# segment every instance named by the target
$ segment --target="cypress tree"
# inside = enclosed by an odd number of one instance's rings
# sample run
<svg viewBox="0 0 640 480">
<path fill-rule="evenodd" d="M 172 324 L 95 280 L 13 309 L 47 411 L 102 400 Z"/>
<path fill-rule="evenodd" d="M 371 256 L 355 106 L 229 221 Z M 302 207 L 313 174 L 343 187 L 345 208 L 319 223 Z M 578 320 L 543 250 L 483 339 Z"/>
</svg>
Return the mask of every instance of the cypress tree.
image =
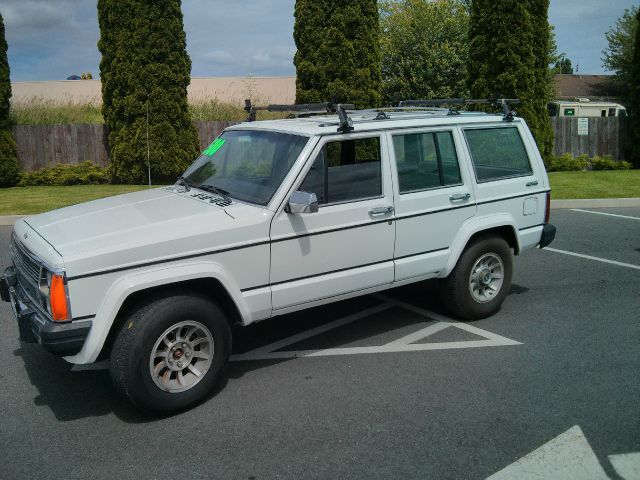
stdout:
<svg viewBox="0 0 640 480">
<path fill-rule="evenodd" d="M 631 122 L 627 145 L 627 159 L 632 162 L 635 168 L 640 168 L 640 29 L 636 29 L 634 41 L 633 59 L 629 74 L 629 93 L 631 101 L 631 109 L 632 116 L 630 119 Z M 636 20 L 640 26 L 640 9 L 636 15 Z"/>
<path fill-rule="evenodd" d="M 354 103 L 358 108 L 372 107 L 380 104 L 381 94 L 381 60 L 379 38 L 379 16 L 377 0 L 353 0 L 346 2 L 339 0 L 296 0 L 295 12 L 294 38 L 297 48 L 294 60 L 296 68 L 296 102 L 303 103 L 329 101 L 335 98 L 339 103 Z"/>
<path fill-rule="evenodd" d="M 11 131 L 12 124 L 10 116 L 10 102 L 11 92 L 10 73 L 7 55 L 8 46 L 5 37 L 5 29 L 2 15 L 0 13 L 0 187 L 16 186 L 19 178 L 19 167 L 16 144 Z"/>
<path fill-rule="evenodd" d="M 471 4 L 469 82 L 472 96 L 476 98 L 489 98 L 495 95 L 521 99 L 523 103 L 516 107 L 518 112 L 528 123 L 542 155 L 546 158 L 551 154 L 553 143 L 553 135 L 547 110 L 547 103 L 551 94 L 551 79 L 548 68 L 551 44 L 550 29 L 547 18 L 548 0 L 502 0 L 498 3 L 491 0 L 473 0 Z"/>
<path fill-rule="evenodd" d="M 101 35 L 98 46 L 102 56 L 100 67 L 105 122 L 110 131 L 109 140 L 111 154 L 110 173 L 113 181 L 132 183 L 146 182 L 147 176 L 147 144 L 150 151 L 149 159 L 152 178 L 157 181 L 169 181 L 184 171 L 198 154 L 198 139 L 190 117 L 187 100 L 187 87 L 190 82 L 191 63 L 187 53 L 180 0 L 98 0 L 98 17 Z"/>
<path fill-rule="evenodd" d="M 534 97 L 528 100 L 531 110 L 526 122 L 533 124 L 532 131 L 538 145 L 541 154 L 544 159 L 549 159 L 552 154 L 554 141 L 554 134 L 548 111 L 548 104 L 554 96 L 552 73 L 550 68 L 552 47 L 552 34 L 548 19 L 549 0 L 528 0 L 528 8 L 531 20 L 534 40 L 533 49 L 535 61 L 534 68 L 535 81 L 534 86 Z"/>
</svg>

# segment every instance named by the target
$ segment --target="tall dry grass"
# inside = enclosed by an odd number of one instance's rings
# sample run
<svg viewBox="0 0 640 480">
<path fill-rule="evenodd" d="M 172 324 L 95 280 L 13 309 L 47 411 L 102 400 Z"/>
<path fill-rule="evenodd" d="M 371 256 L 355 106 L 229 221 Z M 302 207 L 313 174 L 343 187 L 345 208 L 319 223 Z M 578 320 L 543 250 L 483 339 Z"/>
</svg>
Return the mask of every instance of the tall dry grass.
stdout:
<svg viewBox="0 0 640 480">
<path fill-rule="evenodd" d="M 24 101 L 13 102 L 11 106 L 11 114 L 15 124 L 23 125 L 80 124 L 104 124 L 104 119 L 101 112 L 101 104 L 97 101 L 85 103 L 76 103 L 72 101 L 60 101 L 46 100 L 39 98 L 33 98 Z M 189 105 L 191 117 L 195 121 L 243 121 L 248 117 L 242 105 L 222 102 L 212 98 L 212 100 L 202 100 Z M 257 116 L 258 120 L 284 118 L 286 114 L 259 111 Z"/>
<path fill-rule="evenodd" d="M 11 105 L 11 114 L 15 124 L 26 125 L 59 124 L 103 124 L 104 120 L 101 113 L 101 106 L 98 102 L 76 103 L 72 101 L 61 101 L 47 100 L 35 97 L 30 99 L 17 102 L 15 100 Z"/>
</svg>

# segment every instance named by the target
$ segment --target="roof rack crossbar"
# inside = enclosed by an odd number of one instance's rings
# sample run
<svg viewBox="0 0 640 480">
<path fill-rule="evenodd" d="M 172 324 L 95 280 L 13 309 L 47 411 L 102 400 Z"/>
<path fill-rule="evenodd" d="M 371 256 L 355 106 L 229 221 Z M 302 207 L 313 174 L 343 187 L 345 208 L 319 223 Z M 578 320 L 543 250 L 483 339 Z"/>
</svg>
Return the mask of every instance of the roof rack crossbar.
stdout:
<svg viewBox="0 0 640 480">
<path fill-rule="evenodd" d="M 250 99 L 246 99 L 244 109 L 249 115 L 246 121 L 251 122 L 256 120 L 256 111 L 285 112 L 297 113 L 297 116 L 305 116 L 337 113 L 337 106 L 330 102 L 313 103 L 305 104 L 271 104 L 263 106 L 253 105 Z M 353 107 L 352 105 L 345 105 L 344 108 Z"/>
<path fill-rule="evenodd" d="M 512 121 L 516 113 L 516 112 L 511 109 L 511 105 L 522 103 L 519 99 L 497 98 L 485 99 L 470 99 L 458 98 L 436 99 L 410 100 L 403 100 L 398 103 L 398 107 L 437 107 L 445 105 L 461 105 L 484 104 L 488 104 L 493 106 L 502 108 L 505 121 Z M 450 109 L 449 111 L 451 115 L 455 115 L 456 110 Z"/>
</svg>

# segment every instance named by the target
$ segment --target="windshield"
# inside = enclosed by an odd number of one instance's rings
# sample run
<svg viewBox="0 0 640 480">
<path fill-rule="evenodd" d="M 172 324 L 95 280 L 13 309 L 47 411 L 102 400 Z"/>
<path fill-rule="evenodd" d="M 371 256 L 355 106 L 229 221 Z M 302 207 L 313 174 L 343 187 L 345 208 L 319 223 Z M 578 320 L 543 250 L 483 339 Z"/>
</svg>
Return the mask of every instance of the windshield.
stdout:
<svg viewBox="0 0 640 480">
<path fill-rule="evenodd" d="M 193 187 L 202 187 L 208 190 L 216 190 L 238 200 L 264 205 L 268 203 L 308 141 L 308 137 L 274 132 L 241 130 L 233 131 L 225 132 L 213 142 L 187 170 L 183 176 L 187 184 Z"/>
</svg>

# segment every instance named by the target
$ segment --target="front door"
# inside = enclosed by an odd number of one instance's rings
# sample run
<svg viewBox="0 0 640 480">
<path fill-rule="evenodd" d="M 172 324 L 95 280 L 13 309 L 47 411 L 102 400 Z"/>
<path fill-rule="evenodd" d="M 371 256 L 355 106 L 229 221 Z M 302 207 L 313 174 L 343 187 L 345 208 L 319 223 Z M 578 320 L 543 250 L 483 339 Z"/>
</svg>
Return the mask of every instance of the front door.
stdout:
<svg viewBox="0 0 640 480">
<path fill-rule="evenodd" d="M 319 212 L 306 214 L 291 214 L 281 209 L 273 221 L 271 231 L 271 274 L 272 300 L 274 312 L 297 309 L 314 302 L 344 294 L 393 283 L 394 277 L 393 257 L 395 234 L 393 198 L 388 150 L 385 138 L 380 135 L 350 134 L 338 137 L 326 137 L 319 144 L 313 156 L 314 160 L 296 186 L 297 190 L 316 194 L 319 202 Z"/>
</svg>

